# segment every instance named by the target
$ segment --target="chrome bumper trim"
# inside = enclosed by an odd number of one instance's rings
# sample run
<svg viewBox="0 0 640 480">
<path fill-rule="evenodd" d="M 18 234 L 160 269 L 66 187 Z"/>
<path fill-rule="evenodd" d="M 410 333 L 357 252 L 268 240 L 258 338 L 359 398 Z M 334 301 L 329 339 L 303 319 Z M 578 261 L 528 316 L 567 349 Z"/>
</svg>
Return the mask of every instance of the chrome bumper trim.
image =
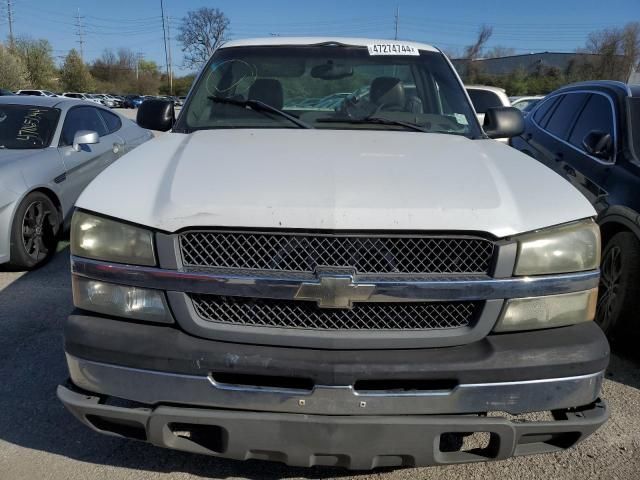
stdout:
<svg viewBox="0 0 640 480">
<path fill-rule="evenodd" d="M 83 360 L 67 354 L 67 360 L 71 379 L 76 386 L 88 391 L 153 405 L 165 403 L 240 410 L 335 415 L 368 415 L 457 414 L 502 411 L 513 414 L 577 407 L 591 403 L 598 397 L 604 376 L 604 372 L 572 377 L 534 380 L 530 381 L 459 385 L 449 390 L 402 392 L 356 392 L 352 386 L 316 386 L 311 390 L 279 389 L 236 385 L 218 384 L 209 376 L 185 375 L 129 368 Z"/>
<path fill-rule="evenodd" d="M 599 280 L 599 270 L 574 273 L 526 277 L 494 278 L 482 275 L 474 276 L 447 276 L 417 277 L 409 275 L 390 278 L 353 275 L 352 286 L 365 285 L 371 289 L 366 302 L 464 301 L 521 298 L 569 293 L 596 288 Z M 285 272 L 278 276 L 258 273 L 234 274 L 228 271 L 192 272 L 119 264 L 92 260 L 73 256 L 71 260 L 71 269 L 74 274 L 102 281 L 160 290 L 191 293 L 289 300 L 295 299 L 302 286 L 321 286 L 320 279 L 311 280 L 298 278 Z"/>
</svg>

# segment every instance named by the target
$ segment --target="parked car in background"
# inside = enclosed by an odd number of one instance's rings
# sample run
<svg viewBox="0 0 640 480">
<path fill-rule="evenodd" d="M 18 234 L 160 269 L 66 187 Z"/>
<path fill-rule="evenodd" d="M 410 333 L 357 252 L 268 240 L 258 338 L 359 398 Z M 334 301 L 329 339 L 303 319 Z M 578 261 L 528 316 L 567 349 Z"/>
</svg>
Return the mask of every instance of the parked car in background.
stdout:
<svg viewBox="0 0 640 480">
<path fill-rule="evenodd" d="M 74 203 L 84 188 L 95 176 L 120 157 L 153 137 L 150 131 L 141 128 L 132 121 L 114 113 L 104 107 L 66 98 L 13 96 L 0 98 L 0 264 L 8 264 L 15 269 L 31 269 L 37 267 L 53 253 L 58 235 L 68 222 Z"/>
<path fill-rule="evenodd" d="M 196 80 L 184 109 L 176 119 L 173 101 L 153 99 L 144 101 L 136 114 L 139 125 L 168 133 L 136 150 L 95 179 L 77 201 L 70 234 L 71 265 L 75 307 L 65 326 L 65 348 L 70 380 L 62 379 L 57 396 L 79 421 L 102 433 L 148 441 L 156 445 L 235 459 L 259 458 L 299 466 L 332 465 L 356 470 L 504 459 L 516 455 L 558 452 L 585 439 L 607 420 L 607 409 L 599 394 L 609 356 L 607 340 L 593 319 L 599 274 L 600 235 L 592 205 L 563 180 L 530 157 L 489 139 L 521 134 L 524 118 L 515 108 L 487 109 L 484 132 L 455 69 L 440 50 L 422 43 L 341 38 L 272 37 L 231 41 L 217 49 Z M 370 89 L 359 101 L 343 100 L 338 109 L 289 110 L 284 99 L 342 94 L 346 83 L 354 90 Z M 483 432 L 469 448 L 469 432 Z M 529 418 L 518 415 L 527 412 L 544 412 Z"/>
<path fill-rule="evenodd" d="M 124 108 L 137 108 L 141 105 L 144 100 L 144 98 L 138 95 L 126 95 L 125 98 L 123 105 Z"/>
<path fill-rule="evenodd" d="M 113 106 L 109 108 L 121 108 L 123 104 L 123 99 L 117 96 L 109 94 L 103 94 L 104 97 L 109 100 L 113 103 Z"/>
<path fill-rule="evenodd" d="M 79 100 L 92 101 L 93 103 L 97 103 L 101 104 L 101 102 L 97 102 L 91 99 L 84 93 L 68 92 L 66 92 L 62 94 L 63 97 L 75 99 Z"/>
<path fill-rule="evenodd" d="M 101 104 L 108 107 L 109 108 L 115 108 L 116 104 L 116 102 L 109 96 L 105 94 L 88 94 L 89 99 L 95 99 L 99 100 Z"/>
<path fill-rule="evenodd" d="M 505 89 L 497 87 L 478 85 L 468 85 L 465 86 L 476 112 L 480 123 L 483 124 L 485 115 L 488 109 L 499 107 L 508 107 L 512 105 L 506 93 Z"/>
<path fill-rule="evenodd" d="M 36 96 L 53 97 L 58 97 L 58 95 L 52 92 L 45 90 L 30 90 L 26 89 L 28 90 L 17 90 L 16 95 Z"/>
<path fill-rule="evenodd" d="M 596 319 L 605 332 L 614 333 L 617 327 L 625 325 L 635 327 L 640 325 L 638 314 L 640 310 L 640 86 L 608 81 L 600 81 L 569 85 L 550 94 L 536 106 L 526 119 L 524 134 L 512 139 L 512 146 L 535 158 L 560 175 L 577 188 L 596 208 L 602 233 L 602 270 Z"/>
<path fill-rule="evenodd" d="M 351 95 L 350 93 L 334 93 L 323 98 L 318 101 L 314 106 L 314 108 L 332 110 L 340 106 L 340 105 L 345 99 Z"/>
<path fill-rule="evenodd" d="M 10 96 L 15 95 L 15 93 L 9 90 L 0 88 L 0 96 Z"/>
<path fill-rule="evenodd" d="M 509 97 L 512 106 L 520 110 L 526 115 L 540 100 L 544 98 L 544 96 L 518 96 L 514 97 Z"/>
<path fill-rule="evenodd" d="M 482 125 L 484 123 L 485 115 L 488 110 L 492 108 L 503 107 L 510 107 L 511 103 L 506 93 L 505 89 L 491 86 L 473 85 L 465 86 L 476 112 L 478 119 Z M 497 139 L 498 141 L 504 143 L 508 143 L 508 139 L 504 138 Z"/>
</svg>

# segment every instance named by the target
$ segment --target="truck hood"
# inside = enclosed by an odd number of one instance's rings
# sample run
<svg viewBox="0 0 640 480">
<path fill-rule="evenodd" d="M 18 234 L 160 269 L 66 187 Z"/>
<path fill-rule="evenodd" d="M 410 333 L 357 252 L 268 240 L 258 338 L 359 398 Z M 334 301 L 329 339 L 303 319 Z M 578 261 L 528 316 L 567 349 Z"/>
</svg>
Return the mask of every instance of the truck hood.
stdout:
<svg viewBox="0 0 640 480">
<path fill-rule="evenodd" d="M 507 146 L 491 140 L 470 140 L 462 136 L 399 131 L 379 131 L 279 129 L 200 130 L 190 135 L 171 133 L 143 145 L 116 162 L 93 181 L 78 200 L 78 207 L 168 232 L 190 227 L 208 226 L 348 230 L 434 230 L 487 232 L 502 237 L 596 215 L 595 211 L 583 196 L 562 178 L 533 159 Z"/>
</svg>

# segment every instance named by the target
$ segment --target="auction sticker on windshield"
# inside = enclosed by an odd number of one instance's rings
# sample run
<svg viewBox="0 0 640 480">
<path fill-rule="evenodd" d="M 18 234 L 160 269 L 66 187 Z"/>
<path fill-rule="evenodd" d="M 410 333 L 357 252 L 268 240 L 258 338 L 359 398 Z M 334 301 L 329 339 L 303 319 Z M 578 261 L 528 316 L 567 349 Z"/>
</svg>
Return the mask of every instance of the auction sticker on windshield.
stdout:
<svg viewBox="0 0 640 480">
<path fill-rule="evenodd" d="M 419 56 L 420 54 L 417 48 L 410 45 L 401 43 L 390 42 L 388 43 L 377 43 L 368 45 L 368 51 L 371 56 L 380 56 L 384 55 L 397 56 L 401 55 L 410 56 Z"/>
</svg>

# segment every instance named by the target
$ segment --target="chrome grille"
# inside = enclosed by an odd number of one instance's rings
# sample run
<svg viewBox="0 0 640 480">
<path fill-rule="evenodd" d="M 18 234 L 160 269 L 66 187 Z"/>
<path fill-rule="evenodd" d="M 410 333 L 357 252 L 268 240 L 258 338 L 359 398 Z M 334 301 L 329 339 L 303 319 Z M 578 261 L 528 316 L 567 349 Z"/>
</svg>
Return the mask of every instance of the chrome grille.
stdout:
<svg viewBox="0 0 640 480">
<path fill-rule="evenodd" d="M 261 299 L 192 294 L 190 296 L 197 314 L 203 319 L 212 322 L 235 325 L 320 330 L 425 330 L 448 329 L 470 326 L 481 310 L 483 302 L 440 302 L 418 303 L 356 303 L 352 309 L 321 309 L 313 302 Z"/>
<path fill-rule="evenodd" d="M 495 245 L 490 240 L 474 237 L 327 234 L 269 233 L 213 231 L 193 231 L 180 234 L 179 239 L 183 265 L 188 268 L 224 268 L 302 272 L 314 272 L 316 267 L 342 267 L 355 268 L 356 272 L 363 274 L 382 273 L 438 274 L 443 273 L 488 273 L 493 255 Z"/>
</svg>

